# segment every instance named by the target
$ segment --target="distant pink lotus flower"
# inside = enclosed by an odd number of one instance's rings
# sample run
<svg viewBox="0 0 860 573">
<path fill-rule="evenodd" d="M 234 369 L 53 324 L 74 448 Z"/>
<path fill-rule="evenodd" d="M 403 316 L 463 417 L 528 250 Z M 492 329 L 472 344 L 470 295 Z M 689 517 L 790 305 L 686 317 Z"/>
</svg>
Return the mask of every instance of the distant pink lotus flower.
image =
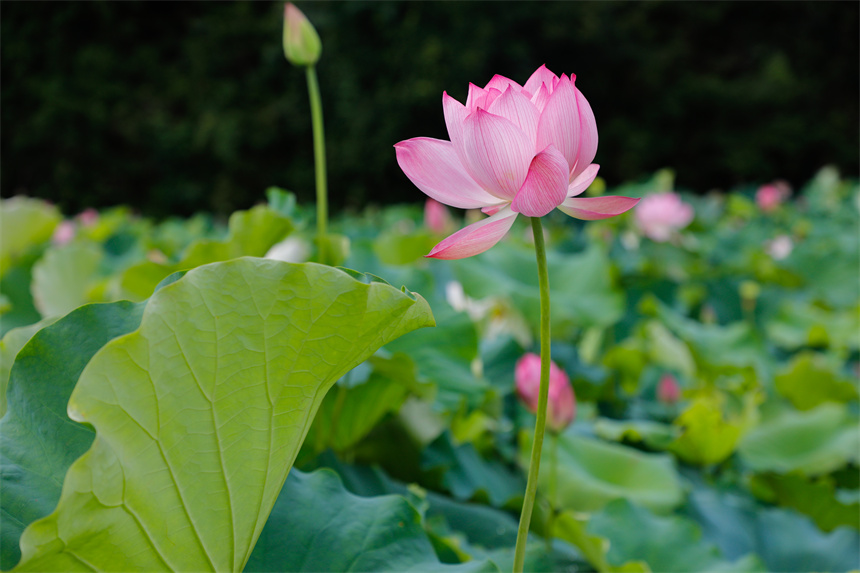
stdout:
<svg viewBox="0 0 860 573">
<path fill-rule="evenodd" d="M 56 245 L 61 246 L 69 243 L 74 237 L 76 233 L 76 226 L 72 221 L 64 220 L 58 224 L 54 231 L 52 238 L 52 242 Z"/>
<path fill-rule="evenodd" d="M 588 102 L 574 84 L 575 76 L 557 76 L 542 65 L 523 86 L 498 74 L 482 89 L 470 83 L 466 106 L 443 93 L 443 109 L 450 141 L 421 137 L 399 142 L 395 146 L 398 163 L 408 178 L 425 194 L 446 205 L 467 209 L 480 208 L 489 217 L 467 226 L 436 245 L 427 256 L 442 259 L 457 259 L 476 255 L 492 247 L 507 233 L 519 213 L 531 217 L 541 217 L 556 208 L 575 218 L 593 220 L 616 216 L 632 208 L 639 199 L 613 196 L 578 198 L 596 177 L 599 166 L 592 163 L 597 150 L 598 136 L 594 115 Z"/>
<path fill-rule="evenodd" d="M 97 222 L 99 218 L 99 214 L 97 210 L 92 208 L 88 208 L 83 211 L 77 215 L 77 219 L 84 227 L 88 227 L 93 226 Z"/>
<path fill-rule="evenodd" d="M 656 242 L 664 242 L 669 240 L 674 232 L 685 227 L 693 220 L 694 214 L 692 206 L 682 201 L 679 195 L 673 192 L 651 194 L 642 200 L 635 213 L 637 223 L 645 235 Z"/>
<path fill-rule="evenodd" d="M 755 200 L 757 204 L 762 211 L 769 212 L 773 211 L 787 199 L 790 194 L 790 188 L 787 183 L 780 181 L 760 186 L 755 195 Z"/>
<path fill-rule="evenodd" d="M 677 381 L 673 375 L 667 373 L 662 376 L 658 384 L 657 391 L 657 397 L 659 401 L 668 404 L 674 404 L 680 399 L 680 387 Z"/>
<path fill-rule="evenodd" d="M 440 235 L 446 233 L 453 225 L 453 220 L 449 211 L 444 205 L 433 199 L 428 198 L 425 204 L 424 213 L 424 220 L 425 226 L 433 232 Z"/>
<path fill-rule="evenodd" d="M 568 426 L 575 419 L 576 407 L 575 396 L 568 375 L 552 361 L 550 366 L 548 400 L 547 423 L 553 431 L 558 432 Z M 519 359 L 515 367 L 515 378 L 517 394 L 522 401 L 531 412 L 536 412 L 538 408 L 540 384 L 540 356 L 533 353 L 527 353 Z"/>
</svg>

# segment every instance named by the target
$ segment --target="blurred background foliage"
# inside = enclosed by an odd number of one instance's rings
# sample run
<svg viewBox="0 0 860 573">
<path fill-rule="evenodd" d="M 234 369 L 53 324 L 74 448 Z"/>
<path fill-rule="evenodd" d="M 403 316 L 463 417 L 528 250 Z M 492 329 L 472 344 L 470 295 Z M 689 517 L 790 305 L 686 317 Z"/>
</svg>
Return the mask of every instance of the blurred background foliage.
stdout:
<svg viewBox="0 0 860 573">
<path fill-rule="evenodd" d="M 556 73 L 574 72 L 597 117 L 601 141 L 596 159 L 609 186 L 638 179 L 666 165 L 676 170 L 678 186 L 698 192 L 784 178 L 797 187 L 828 162 L 848 173 L 858 173 L 858 70 L 860 3 L 765 3 L 547 3 L 317 2 L 299 4 L 320 32 L 324 46 L 319 68 L 328 138 L 330 190 L 334 210 L 383 203 L 424 200 L 397 167 L 392 144 L 414 136 L 446 137 L 440 102 L 443 90 L 464 101 L 469 81 L 483 85 L 497 72 L 522 82 L 543 62 Z M 223 214 L 258 203 L 269 184 L 294 190 L 301 201 L 312 201 L 313 177 L 310 123 L 304 74 L 286 63 L 281 48 L 282 4 L 265 2 L 165 3 L 130 2 L 52 3 L 6 2 L 2 10 L 2 195 L 25 193 L 49 199 L 71 214 L 89 206 L 128 204 L 149 216 L 186 215 L 203 210 Z"/>
</svg>

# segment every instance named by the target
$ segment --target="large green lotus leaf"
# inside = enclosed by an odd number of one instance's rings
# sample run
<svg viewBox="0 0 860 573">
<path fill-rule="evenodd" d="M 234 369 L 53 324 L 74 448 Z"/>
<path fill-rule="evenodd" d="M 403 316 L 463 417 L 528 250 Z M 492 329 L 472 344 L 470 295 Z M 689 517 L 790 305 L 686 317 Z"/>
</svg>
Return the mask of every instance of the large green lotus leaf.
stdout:
<svg viewBox="0 0 860 573">
<path fill-rule="evenodd" d="M 623 445 L 605 442 L 597 439 L 568 432 L 559 436 L 557 444 L 554 448 L 547 438 L 542 451 L 538 488 L 545 495 L 550 495 L 554 458 L 558 459 L 556 486 L 557 506 L 563 509 L 582 512 L 596 511 L 614 499 L 621 498 L 629 499 L 660 513 L 668 512 L 683 501 L 683 492 L 671 455 L 645 453 Z M 525 468 L 528 464 L 532 440 L 532 433 L 523 431 L 521 435 L 520 460 Z"/>
<path fill-rule="evenodd" d="M 447 565 L 440 562 L 422 525 L 420 513 L 404 498 L 398 495 L 386 495 L 375 497 L 360 497 L 347 491 L 338 476 L 332 470 L 324 469 L 307 474 L 294 470 L 288 478 L 245 568 L 249 572 L 316 572 L 321 571 L 372 572 L 491 572 L 499 570 L 491 563 L 474 561 L 458 565 Z"/>
<path fill-rule="evenodd" d="M 783 395 L 788 398 L 798 410 L 808 410 L 828 401 L 841 402 L 847 402 L 857 398 L 858 394 L 857 386 L 850 381 L 836 374 L 834 367 L 828 365 L 823 356 L 812 352 L 805 352 L 795 356 L 787 367 L 774 378 L 776 389 Z"/>
<path fill-rule="evenodd" d="M 827 479 L 809 480 L 795 473 L 783 475 L 767 473 L 753 476 L 750 483 L 750 489 L 766 501 L 795 509 L 807 515 L 814 520 L 817 526 L 824 531 L 831 531 L 839 526 L 848 525 L 860 530 L 860 503 L 856 500 L 851 503 L 843 503 L 837 498 L 834 484 Z"/>
<path fill-rule="evenodd" d="M 62 219 L 57 208 L 43 201 L 23 196 L 18 196 L 0 201 L 0 273 L 4 273 L 15 259 L 32 247 L 49 240 L 56 226 Z"/>
<path fill-rule="evenodd" d="M 623 310 L 623 294 L 613 283 L 609 258 L 598 248 L 593 247 L 582 253 L 573 255 L 550 251 L 547 258 L 552 304 L 551 314 L 554 331 L 567 333 L 570 329 L 612 325 L 621 317 Z M 539 328 L 540 312 L 540 297 L 534 252 L 508 243 L 503 243 L 479 256 L 451 263 L 456 275 L 464 287 L 466 294 L 474 298 L 498 296 L 510 298 L 513 303 L 530 322 L 535 331 Z"/>
<path fill-rule="evenodd" d="M 120 278 L 120 285 L 124 295 L 135 300 L 142 300 L 150 296 L 156 286 L 162 279 L 176 271 L 191 269 L 201 265 L 243 256 L 264 256 L 270 247 L 282 239 L 294 229 L 290 219 L 264 205 L 258 205 L 249 210 L 233 212 L 228 222 L 229 232 L 228 237 L 223 240 L 201 239 L 194 242 L 186 249 L 180 261 L 172 264 L 146 261 L 133 266 L 126 270 Z"/>
<path fill-rule="evenodd" d="M 61 247 L 48 248 L 41 259 L 35 264 L 32 270 L 33 281 L 31 287 L 35 305 L 43 317 L 61 316 L 90 301 L 88 292 L 98 269 L 103 254 L 96 244 L 75 242 Z"/>
<path fill-rule="evenodd" d="M 143 310 L 143 304 L 136 305 L 126 302 L 83 306 L 35 333 L 18 353 L 11 370 L 8 392 L 9 410 L 0 422 L 0 461 L 4 469 L 0 476 L 0 496 L 2 500 L 2 527 L 0 531 L 0 567 L 7 569 L 15 565 L 20 558 L 19 539 L 25 527 L 53 511 L 60 497 L 62 483 L 69 466 L 91 446 L 94 435 L 90 428 L 73 422 L 66 415 L 67 403 L 81 373 L 94 354 L 109 341 L 138 327 Z M 10 332 L 3 341 L 24 329 Z"/>
<path fill-rule="evenodd" d="M 645 561 L 652 571 L 667 572 L 682 572 L 731 571 L 737 573 L 747 571 L 765 571 L 764 565 L 752 555 L 732 563 L 725 562 L 717 547 L 701 540 L 701 532 L 693 521 L 679 516 L 658 516 L 624 499 L 617 499 L 591 517 L 587 527 L 588 532 L 609 539 L 610 544 L 607 559 L 611 565 L 619 566 L 630 561 Z"/>
<path fill-rule="evenodd" d="M 12 366 L 17 354 L 38 331 L 56 321 L 58 317 L 51 317 L 30 325 L 19 327 L 11 330 L 5 334 L 0 342 L 0 417 L 6 414 L 7 407 L 7 388 Z"/>
<path fill-rule="evenodd" d="M 756 472 L 773 471 L 779 473 L 786 473 L 796 470 L 808 476 L 826 474 L 849 463 L 856 463 L 860 454 L 860 429 L 855 416 L 850 413 L 844 404 L 826 403 L 806 412 L 786 410 L 762 423 L 747 434 L 742 440 L 738 449 L 746 465 Z"/>
<path fill-rule="evenodd" d="M 67 472 L 59 505 L 53 514 L 30 525 L 21 537 L 22 559 L 17 570 L 241 570 L 247 561 L 325 392 L 341 376 L 387 342 L 410 330 L 434 324 L 428 305 L 422 298 L 362 276 L 365 283 L 342 271 L 315 264 L 298 265 L 260 259 L 244 258 L 194 269 L 178 281 L 157 291 L 147 303 L 140 328 L 105 345 L 87 365 L 69 402 L 68 413 L 74 420 L 91 424 L 98 433 L 92 447 Z"/>
</svg>

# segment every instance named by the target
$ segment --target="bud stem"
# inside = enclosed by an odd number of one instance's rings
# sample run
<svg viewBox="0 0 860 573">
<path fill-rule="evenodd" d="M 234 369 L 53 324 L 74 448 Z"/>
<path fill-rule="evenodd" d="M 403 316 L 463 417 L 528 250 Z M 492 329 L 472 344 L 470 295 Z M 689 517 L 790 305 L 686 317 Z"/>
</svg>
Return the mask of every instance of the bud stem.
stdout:
<svg viewBox="0 0 860 573">
<path fill-rule="evenodd" d="M 531 217 L 539 282 L 541 322 L 540 334 L 541 348 L 541 367 L 540 388 L 536 422 L 528 473 L 527 483 L 517 535 L 513 569 L 514 573 L 522 573 L 524 568 L 526 544 L 535 501 L 543 440 L 545 432 L 548 398 L 550 362 L 550 297 L 546 253 L 542 225 L 539 217 Z"/>
<path fill-rule="evenodd" d="M 317 238 L 319 263 L 329 264 L 327 249 L 327 190 L 325 144 L 322 107 L 317 76 L 314 65 L 308 65 L 306 69 L 306 73 L 311 111 L 314 146 L 317 216 Z"/>
</svg>

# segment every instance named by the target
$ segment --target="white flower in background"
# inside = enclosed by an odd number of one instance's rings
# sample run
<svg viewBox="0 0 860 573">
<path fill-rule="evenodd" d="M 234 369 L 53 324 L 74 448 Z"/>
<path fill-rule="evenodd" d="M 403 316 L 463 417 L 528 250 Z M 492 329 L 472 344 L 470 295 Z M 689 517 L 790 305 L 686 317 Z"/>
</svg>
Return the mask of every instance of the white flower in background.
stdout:
<svg viewBox="0 0 860 573">
<path fill-rule="evenodd" d="M 296 236 L 291 236 L 272 246 L 266 254 L 264 258 L 288 262 L 297 263 L 306 262 L 309 258 L 311 254 L 311 247 L 307 241 Z"/>
<path fill-rule="evenodd" d="M 456 281 L 452 281 L 446 284 L 446 300 L 457 312 L 466 312 L 472 321 L 480 324 L 483 328 L 483 336 L 489 340 L 508 333 L 520 344 L 525 347 L 531 346 L 532 340 L 531 329 L 523 316 L 505 300 L 497 297 L 489 297 L 479 300 L 473 299 L 465 294 L 462 284 Z"/>
<path fill-rule="evenodd" d="M 782 260 L 788 257 L 792 252 L 794 245 L 792 239 L 786 235 L 780 235 L 775 238 L 765 243 L 765 251 L 775 260 Z"/>
</svg>

